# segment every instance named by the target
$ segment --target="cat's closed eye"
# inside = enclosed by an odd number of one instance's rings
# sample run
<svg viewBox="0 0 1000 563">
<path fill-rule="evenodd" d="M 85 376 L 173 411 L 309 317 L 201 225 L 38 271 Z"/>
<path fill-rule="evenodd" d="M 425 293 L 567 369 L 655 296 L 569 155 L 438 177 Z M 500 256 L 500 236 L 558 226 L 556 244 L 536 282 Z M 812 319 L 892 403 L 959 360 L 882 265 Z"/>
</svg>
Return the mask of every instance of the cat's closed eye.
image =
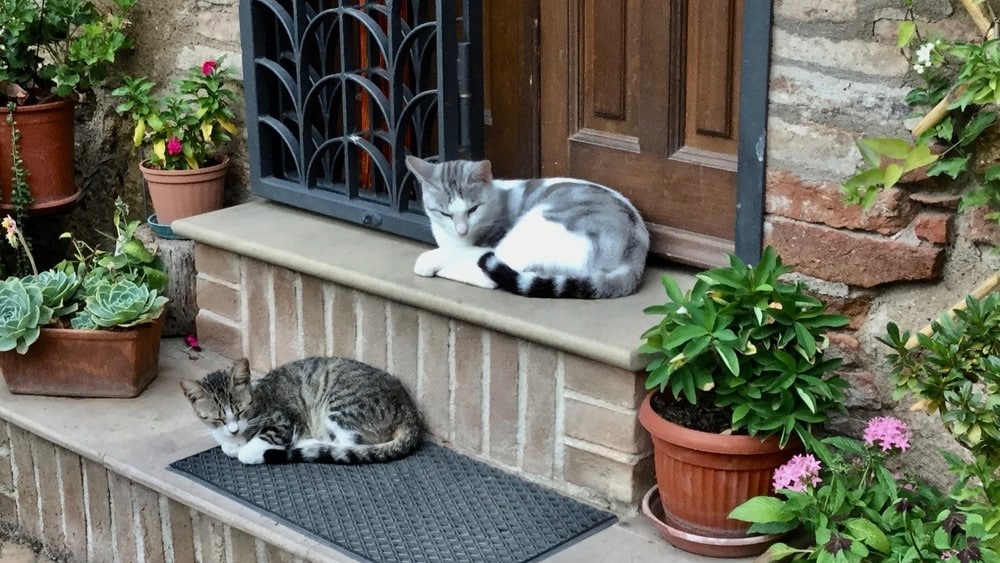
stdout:
<svg viewBox="0 0 1000 563">
<path fill-rule="evenodd" d="M 478 208 L 479 210 L 480 205 L 477 204 L 469 208 L 467 212 L 470 215 L 476 211 Z"/>
<path fill-rule="evenodd" d="M 439 209 L 438 213 L 445 217 L 450 218 L 452 217 L 452 215 L 443 211 L 440 211 Z"/>
</svg>

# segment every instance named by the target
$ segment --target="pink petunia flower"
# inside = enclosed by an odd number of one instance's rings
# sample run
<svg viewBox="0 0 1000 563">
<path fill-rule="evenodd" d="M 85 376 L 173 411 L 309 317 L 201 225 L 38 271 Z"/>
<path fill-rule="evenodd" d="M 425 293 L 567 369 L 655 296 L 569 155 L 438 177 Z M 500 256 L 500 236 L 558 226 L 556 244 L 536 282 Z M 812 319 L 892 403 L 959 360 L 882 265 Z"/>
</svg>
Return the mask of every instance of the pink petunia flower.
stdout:
<svg viewBox="0 0 1000 563">
<path fill-rule="evenodd" d="M 773 478 L 773 485 L 775 489 L 787 489 L 800 492 L 806 492 L 806 486 L 817 487 L 823 480 L 818 476 L 821 469 L 821 463 L 811 454 L 799 454 L 792 457 L 788 462 L 776 469 Z"/>
<path fill-rule="evenodd" d="M 901 451 L 906 451 L 909 447 L 910 432 L 906 424 L 898 418 L 892 417 L 875 417 L 870 419 L 863 435 L 864 442 L 868 445 L 878 445 L 884 452 L 897 448 Z"/>
<path fill-rule="evenodd" d="M 218 64 L 216 60 L 209 59 L 203 62 L 202 67 L 202 73 L 205 75 L 209 75 L 214 71 Z"/>
<path fill-rule="evenodd" d="M 168 141 L 166 147 L 168 154 L 172 155 L 176 155 L 182 152 L 182 142 L 176 137 L 171 137 Z"/>
</svg>

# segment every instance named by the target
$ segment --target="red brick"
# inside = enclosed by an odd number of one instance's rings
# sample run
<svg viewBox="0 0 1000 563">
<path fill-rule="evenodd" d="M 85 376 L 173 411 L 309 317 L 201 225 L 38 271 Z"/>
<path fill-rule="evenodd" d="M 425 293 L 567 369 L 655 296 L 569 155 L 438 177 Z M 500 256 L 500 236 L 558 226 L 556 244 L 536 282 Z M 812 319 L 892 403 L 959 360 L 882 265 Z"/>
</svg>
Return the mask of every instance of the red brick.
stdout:
<svg viewBox="0 0 1000 563">
<path fill-rule="evenodd" d="M 87 561 L 114 561 L 113 550 L 112 531 L 113 527 L 111 512 L 110 489 L 107 470 L 101 464 L 88 460 L 83 460 L 84 480 L 87 493 L 87 520 L 88 534 L 92 541 L 88 542 L 87 555 Z"/>
<path fill-rule="evenodd" d="M 203 514 L 199 514 L 198 521 L 198 527 L 201 546 L 202 563 L 226 563 L 225 542 L 225 527 L 221 522 Z"/>
<path fill-rule="evenodd" d="M 133 485 L 134 508 L 137 512 L 139 517 L 139 536 L 142 542 L 142 552 L 144 556 L 142 560 L 151 562 L 164 560 L 164 547 L 158 494 L 151 490 L 139 485 Z"/>
<path fill-rule="evenodd" d="M 230 537 L 230 543 L 232 550 L 232 556 L 230 560 L 234 563 L 243 562 L 251 563 L 257 561 L 256 541 L 254 537 L 235 528 L 229 527 L 228 530 Z"/>
<path fill-rule="evenodd" d="M 137 549 L 135 537 L 131 483 L 128 479 L 109 471 L 108 478 L 111 500 L 111 507 L 113 539 L 117 557 L 116 560 L 123 561 L 137 561 Z"/>
<path fill-rule="evenodd" d="M 7 524 L 13 526 L 17 526 L 17 504 L 13 497 L 8 496 L 0 491 L 0 523 Z"/>
<path fill-rule="evenodd" d="M 178 563 L 184 561 L 195 561 L 194 532 L 190 509 L 173 500 L 167 499 L 161 517 L 169 521 L 170 537 L 174 559 Z"/>
<path fill-rule="evenodd" d="M 239 284 L 241 280 L 240 271 L 240 257 L 234 253 L 200 243 L 195 243 L 195 262 L 198 272 L 219 280 L 235 284 Z"/>
<path fill-rule="evenodd" d="M 390 367 L 389 371 L 398 377 L 408 389 L 413 397 L 417 396 L 418 367 L 417 360 L 418 338 L 418 312 L 415 308 L 390 301 L 387 312 L 389 327 Z"/>
<path fill-rule="evenodd" d="M 1000 245 L 1000 224 L 995 220 L 987 219 L 986 214 L 993 211 L 985 207 L 978 207 L 968 210 L 965 214 L 967 218 L 968 238 L 974 242 L 995 245 Z"/>
<path fill-rule="evenodd" d="M 455 446 L 462 450 L 478 454 L 482 451 L 483 377 L 482 334 L 481 328 L 463 323 L 456 322 L 455 331 L 455 374 L 454 419 Z"/>
<path fill-rule="evenodd" d="M 948 193 L 937 190 L 931 191 L 918 191 L 910 193 L 909 198 L 913 201 L 929 207 L 935 207 L 954 211 L 958 209 L 959 203 L 962 197 L 962 193 Z"/>
<path fill-rule="evenodd" d="M 520 398 L 519 379 L 519 357 L 517 341 L 513 338 L 496 332 L 489 332 L 490 358 L 490 391 L 489 424 L 490 447 L 489 458 L 511 466 L 516 465 L 518 453 L 518 407 Z"/>
<path fill-rule="evenodd" d="M 827 304 L 826 308 L 828 312 L 844 315 L 850 319 L 846 328 L 852 330 L 856 330 L 862 327 L 867 322 L 871 307 L 870 296 L 859 296 L 843 298 L 822 295 L 817 296 Z"/>
<path fill-rule="evenodd" d="M 838 230 L 823 226 L 771 216 L 768 220 L 768 229 L 765 236 L 767 243 L 773 245 L 785 262 L 801 273 L 822 279 L 866 288 L 897 281 L 935 280 L 940 276 L 944 255 L 942 248 L 923 244 L 915 245 L 872 235 Z"/>
<path fill-rule="evenodd" d="M 32 444 L 32 450 L 38 479 L 42 524 L 41 539 L 46 545 L 55 546 L 63 546 L 65 542 L 62 526 L 62 506 L 58 481 L 58 467 L 55 448 L 53 444 L 35 437 Z"/>
<path fill-rule="evenodd" d="M 19 528 L 29 537 L 40 537 L 41 526 L 39 514 L 38 495 L 35 476 L 34 459 L 32 452 L 32 439 L 30 434 L 16 426 L 9 425 L 11 458 L 15 472 L 15 487 L 17 491 L 17 511 Z"/>
<path fill-rule="evenodd" d="M 84 486 L 81 459 L 78 455 L 62 448 L 57 448 L 57 453 L 61 478 L 63 504 L 62 511 L 63 524 L 65 532 L 67 549 L 78 559 L 85 559 L 87 546 L 86 537 L 86 510 L 84 504 Z"/>
<path fill-rule="evenodd" d="M 203 310 L 209 310 L 218 315 L 236 322 L 241 321 L 241 300 L 238 286 L 218 281 L 199 275 L 196 282 L 196 291 L 198 307 Z"/>
<path fill-rule="evenodd" d="M 864 351 L 858 339 L 851 334 L 844 332 L 837 331 L 827 333 L 830 345 L 826 352 L 827 357 L 843 359 L 843 367 L 851 367 L 857 365 L 865 360 L 864 355 Z"/>
<path fill-rule="evenodd" d="M 200 310 L 196 318 L 197 333 L 200 345 L 232 360 L 242 358 L 244 354 L 242 341 L 243 335 L 239 326 L 226 319 L 206 310 Z"/>
<path fill-rule="evenodd" d="M 882 192 L 872 209 L 866 210 L 856 205 L 844 205 L 840 184 L 833 182 L 808 182 L 787 171 L 779 170 L 768 172 L 766 190 L 766 210 L 770 213 L 813 223 L 820 223 L 835 227 L 869 231 L 884 234 L 895 234 L 909 224 L 918 209 L 910 201 L 905 191 L 895 188 Z"/>
<path fill-rule="evenodd" d="M 951 228 L 951 224 L 954 214 L 945 212 L 923 212 L 917 216 L 913 223 L 915 233 L 920 239 L 937 244 L 946 244 L 949 239 Z"/>
</svg>

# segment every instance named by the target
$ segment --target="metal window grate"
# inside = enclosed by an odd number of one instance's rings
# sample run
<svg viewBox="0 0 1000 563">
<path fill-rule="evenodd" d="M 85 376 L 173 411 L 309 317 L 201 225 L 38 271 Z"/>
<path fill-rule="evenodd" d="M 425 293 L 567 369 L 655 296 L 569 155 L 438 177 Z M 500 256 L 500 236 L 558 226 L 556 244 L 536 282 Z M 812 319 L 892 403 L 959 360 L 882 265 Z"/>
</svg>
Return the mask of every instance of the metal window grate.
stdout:
<svg viewBox="0 0 1000 563">
<path fill-rule="evenodd" d="M 438 160 L 481 157 L 483 109 L 482 82 L 481 0 L 242 0 L 240 9 L 252 192 L 266 198 L 420 240 L 433 241 L 427 219 L 420 206 L 419 187 L 403 163 L 407 153 Z"/>
</svg>

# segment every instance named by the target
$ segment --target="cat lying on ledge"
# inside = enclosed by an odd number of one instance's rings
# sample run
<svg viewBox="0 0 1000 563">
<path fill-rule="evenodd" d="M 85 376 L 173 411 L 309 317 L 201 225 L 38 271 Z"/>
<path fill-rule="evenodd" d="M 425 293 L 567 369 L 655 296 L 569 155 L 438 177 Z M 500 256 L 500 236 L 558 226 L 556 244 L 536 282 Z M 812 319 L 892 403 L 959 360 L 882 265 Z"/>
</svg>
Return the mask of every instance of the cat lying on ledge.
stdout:
<svg viewBox="0 0 1000 563">
<path fill-rule="evenodd" d="M 225 454 L 247 464 L 301 462 L 341 463 L 345 464 L 384 462 L 404 457 L 419 447 L 423 438 L 423 425 L 419 411 L 402 383 L 389 373 L 358 361 L 334 357 L 315 357 L 293 361 L 276 368 L 252 385 L 247 359 L 238 360 L 231 368 L 212 372 L 199 381 L 181 380 L 180 385 L 196 414 L 209 428 Z"/>
<path fill-rule="evenodd" d="M 527 180 L 493 180 L 490 161 L 452 161 L 435 164 L 409 155 L 405 164 L 420 182 L 424 209 L 429 217 L 437 248 L 423 253 L 416 262 L 414 272 L 421 276 L 438 276 L 489 289 L 496 288 L 531 297 L 611 298 L 634 294 L 641 281 L 649 247 L 649 235 L 641 215 L 625 197 L 610 188 L 582 180 L 559 178 Z"/>
</svg>

